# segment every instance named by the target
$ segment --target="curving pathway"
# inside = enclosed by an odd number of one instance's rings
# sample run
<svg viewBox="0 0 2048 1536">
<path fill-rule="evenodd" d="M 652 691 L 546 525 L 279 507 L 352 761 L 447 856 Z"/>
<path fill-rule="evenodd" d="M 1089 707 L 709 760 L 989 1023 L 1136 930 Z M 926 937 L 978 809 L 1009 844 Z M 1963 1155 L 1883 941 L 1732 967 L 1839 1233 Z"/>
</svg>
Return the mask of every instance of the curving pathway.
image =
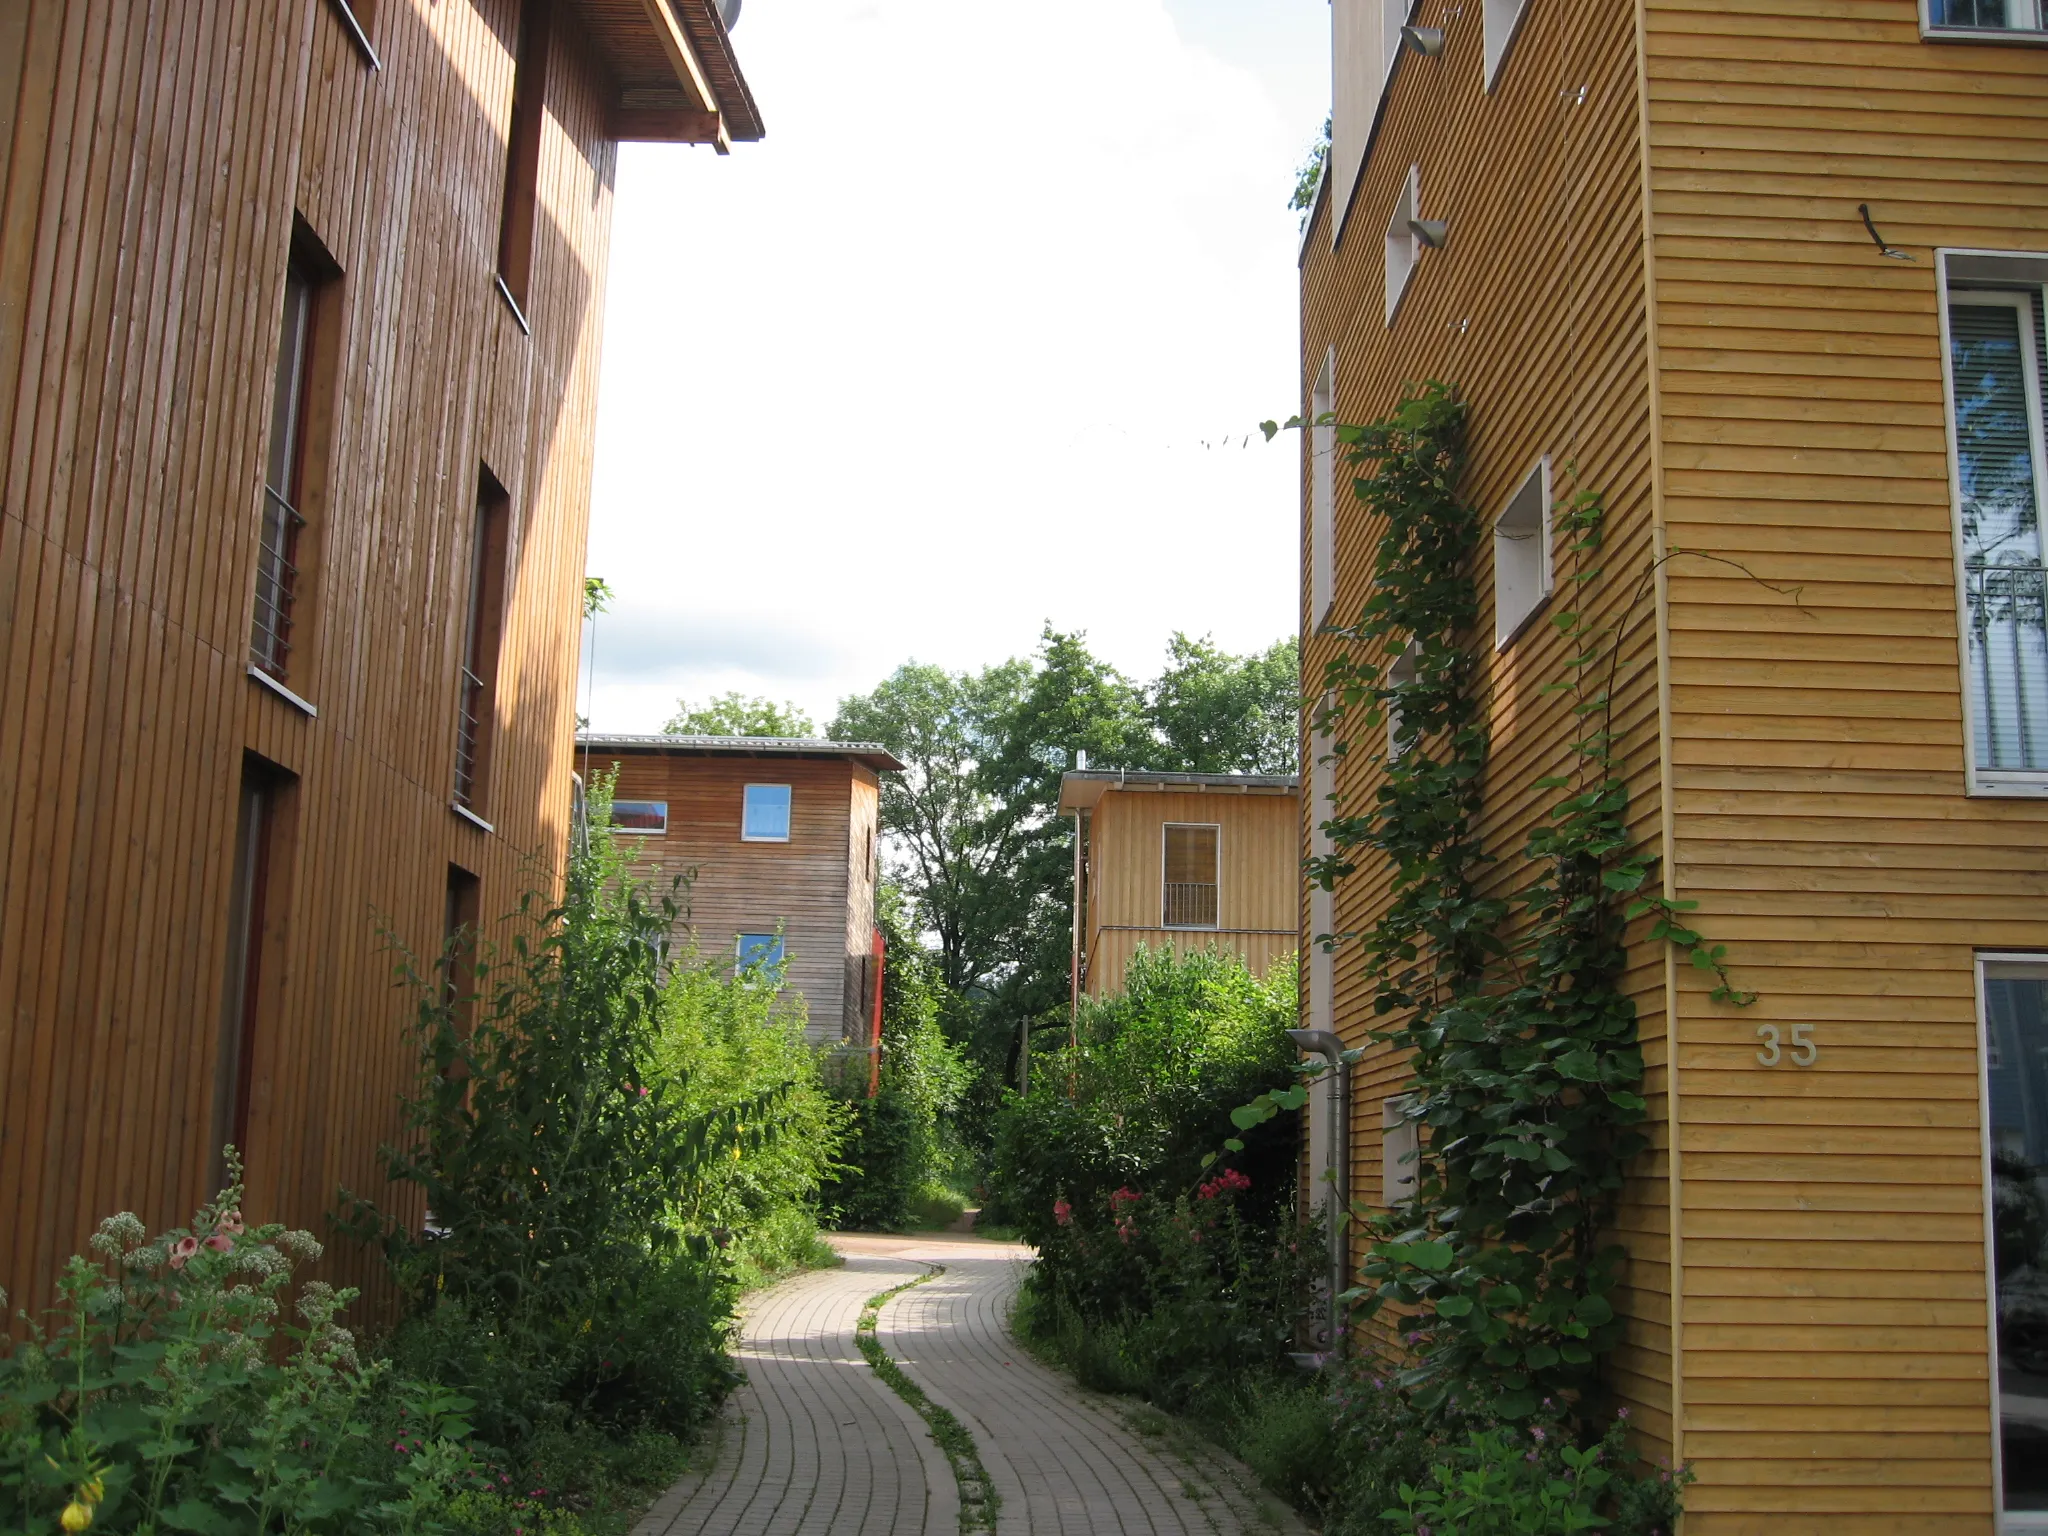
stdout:
<svg viewBox="0 0 2048 1536">
<path fill-rule="evenodd" d="M 916 1414 L 875 1376 L 854 1347 L 854 1329 L 865 1299 L 943 1264 L 944 1274 L 893 1299 L 881 1312 L 877 1336 L 928 1396 L 967 1425 L 1002 1503 L 997 1536 L 1216 1536 L 1305 1530 L 1289 1511 L 1254 1490 L 1244 1470 L 1145 1410 L 1078 1389 L 1022 1352 L 1007 1333 L 1006 1317 L 1030 1250 L 966 1236 L 935 1234 L 913 1239 L 844 1235 L 832 1239 L 847 1260 L 843 1268 L 799 1276 L 755 1297 L 743 1316 L 740 1358 L 748 1379 L 718 1424 L 710 1468 L 679 1481 L 640 1524 L 635 1536 L 958 1536 L 959 1502 L 951 1469 Z"/>
</svg>

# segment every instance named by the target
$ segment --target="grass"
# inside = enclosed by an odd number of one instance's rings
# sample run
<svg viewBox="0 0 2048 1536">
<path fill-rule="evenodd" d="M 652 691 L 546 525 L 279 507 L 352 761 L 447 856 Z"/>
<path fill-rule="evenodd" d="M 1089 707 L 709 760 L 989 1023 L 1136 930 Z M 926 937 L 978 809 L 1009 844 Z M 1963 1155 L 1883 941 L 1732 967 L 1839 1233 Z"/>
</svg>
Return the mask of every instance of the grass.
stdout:
<svg viewBox="0 0 2048 1536">
<path fill-rule="evenodd" d="M 911 1204 L 910 1230 L 942 1230 L 948 1228 L 963 1215 L 967 1207 L 966 1198 L 957 1191 L 942 1183 L 930 1181 L 920 1187 Z"/>
<path fill-rule="evenodd" d="M 988 1476 L 971 1433 L 951 1412 L 935 1404 L 881 1347 L 876 1330 L 880 1308 L 898 1294 L 936 1278 L 945 1268 L 934 1264 L 926 1274 L 879 1293 L 868 1300 L 858 1322 L 855 1336 L 857 1347 L 878 1376 L 926 1421 L 932 1436 L 950 1463 L 959 1489 L 959 1527 L 964 1536 L 976 1531 L 995 1532 L 1001 1501 Z"/>
</svg>

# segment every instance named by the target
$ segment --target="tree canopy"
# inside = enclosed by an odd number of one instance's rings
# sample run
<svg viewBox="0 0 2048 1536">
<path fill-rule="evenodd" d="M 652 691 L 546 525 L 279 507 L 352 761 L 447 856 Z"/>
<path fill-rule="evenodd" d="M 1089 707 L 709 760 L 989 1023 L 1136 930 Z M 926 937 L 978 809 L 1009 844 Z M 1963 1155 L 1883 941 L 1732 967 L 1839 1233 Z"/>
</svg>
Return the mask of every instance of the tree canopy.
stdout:
<svg viewBox="0 0 2048 1536">
<path fill-rule="evenodd" d="M 694 706 L 686 699 L 679 699 L 676 714 L 663 726 L 664 733 L 689 735 L 800 738 L 816 736 L 816 725 L 806 713 L 792 701 L 782 703 L 733 691 L 709 700 L 701 706 Z"/>
</svg>

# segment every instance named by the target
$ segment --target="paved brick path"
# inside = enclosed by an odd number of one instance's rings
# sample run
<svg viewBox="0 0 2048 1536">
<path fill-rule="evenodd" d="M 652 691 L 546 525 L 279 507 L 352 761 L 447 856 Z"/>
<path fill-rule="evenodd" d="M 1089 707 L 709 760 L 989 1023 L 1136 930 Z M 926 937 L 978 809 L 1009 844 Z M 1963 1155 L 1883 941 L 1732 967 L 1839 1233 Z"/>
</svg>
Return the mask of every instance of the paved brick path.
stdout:
<svg viewBox="0 0 2048 1536">
<path fill-rule="evenodd" d="M 941 1233 L 918 1239 L 835 1237 L 847 1266 L 799 1277 L 758 1296 L 747 1311 L 740 1357 L 749 1379 L 722 1419 L 712 1466 L 673 1487 L 639 1527 L 636 1536 L 957 1536 L 959 1504 L 951 1470 L 914 1413 L 867 1369 L 852 1341 L 864 1299 L 943 1263 L 945 1274 L 896 1298 L 883 1310 L 878 1331 L 884 1346 L 931 1397 L 966 1423 L 1003 1503 L 998 1536 L 1199 1536 L 1303 1529 L 1285 1509 L 1248 1489 L 1248 1478 L 1219 1455 L 1119 1401 L 1081 1392 L 1019 1351 L 1003 1326 L 1028 1250 Z"/>
</svg>

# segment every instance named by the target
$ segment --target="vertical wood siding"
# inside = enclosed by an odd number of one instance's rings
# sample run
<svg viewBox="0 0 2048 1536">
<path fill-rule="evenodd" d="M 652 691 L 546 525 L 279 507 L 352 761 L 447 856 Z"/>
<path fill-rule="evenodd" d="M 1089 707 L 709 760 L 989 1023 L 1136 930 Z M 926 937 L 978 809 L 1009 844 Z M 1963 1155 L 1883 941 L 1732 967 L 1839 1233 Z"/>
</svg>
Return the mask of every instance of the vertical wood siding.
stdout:
<svg viewBox="0 0 2048 1536">
<path fill-rule="evenodd" d="M 730 966 L 739 934 L 783 931 L 787 955 L 786 984 L 804 1000 L 812 1040 L 833 1045 L 864 1016 L 862 1002 L 847 983 L 872 944 L 873 888 L 853 878 L 879 805 L 873 773 L 849 761 L 772 756 L 754 758 L 674 752 L 597 749 L 591 764 L 601 774 L 617 763 L 616 797 L 667 801 L 668 832 L 631 839 L 635 870 L 666 885 L 680 875 L 687 879 L 677 937 L 692 941 L 701 957 Z M 789 784 L 793 793 L 789 842 L 745 842 L 739 837 L 744 788 L 749 783 Z"/>
<path fill-rule="evenodd" d="M 1582 487 L 1603 493 L 1608 508 L 1606 578 L 1581 594 L 1569 590 L 1564 542 L 1553 545 L 1561 582 L 1548 613 L 1582 605 L 1600 624 L 1627 624 L 1615 709 L 1636 838 L 1657 852 L 1662 818 L 1654 603 L 1628 604 L 1653 556 L 1652 454 L 1635 11 L 1618 0 L 1571 7 L 1534 0 L 1491 95 L 1483 89 L 1480 7 L 1425 0 L 1415 20 L 1447 28 L 1441 57 L 1403 56 L 1342 244 L 1331 250 L 1325 201 L 1303 246 L 1301 403 L 1305 411 L 1327 347 L 1336 346 L 1336 411 L 1343 422 L 1366 422 L 1392 409 L 1406 380 L 1453 381 L 1471 406 L 1471 466 L 1463 490 L 1490 524 L 1544 453 L 1553 456 L 1560 497 Z M 1476 557 L 1483 616 L 1469 643 L 1482 658 L 1494 744 L 1485 782 L 1486 889 L 1507 896 L 1530 879 L 1521 848 L 1554 799 L 1535 780 L 1571 768 L 1569 701 L 1541 689 L 1566 676 L 1567 649 L 1544 617 L 1495 653 L 1491 537 Z M 1631 1407 L 1646 1452 L 1669 1449 L 1672 1389 L 1663 955 L 1638 942 L 1627 983 L 1639 1009 L 1654 1145 L 1635 1165 L 1616 1234 L 1630 1254 L 1619 1304 L 1629 1328 L 1609 1367 L 1615 1393 Z M 1411 166 L 1419 166 L 1422 217 L 1449 221 L 1449 245 L 1423 254 L 1391 327 L 1385 320 L 1382 233 Z M 1351 1188 L 1366 1197 L 1381 1188 L 1380 1103 L 1406 1076 L 1387 1048 L 1371 1048 L 1355 1075 Z M 1354 622 L 1366 595 L 1376 533 L 1339 472 L 1335 620 Z M 1354 1046 L 1380 1026 L 1355 947 L 1335 956 L 1334 1026 Z M 1388 871 L 1369 855 L 1336 894 L 1337 931 L 1362 932 L 1386 903 Z M 1335 779 L 1343 807 L 1366 805 L 1379 781 L 1371 736 L 1361 725 Z M 1340 640 L 1313 632 L 1303 609 L 1303 689 L 1313 696 Z M 1303 593 L 1313 591 L 1308 449 L 1304 442 Z M 1306 804 L 1297 854 L 1329 807 Z M 1308 942 L 1308 895 L 1300 889 L 1298 919 Z"/>
<path fill-rule="evenodd" d="M 0 16 L 0 484 L 0 1232 L 0 1286 L 33 1307 L 99 1215 L 130 1208 L 154 1224 L 181 1220 L 205 1196 L 237 786 L 246 750 L 298 775 L 289 874 L 255 1059 L 249 1158 L 251 1213 L 323 1232 L 339 1186 L 386 1199 L 377 1148 L 397 1135 L 395 1099 L 413 1072 L 387 938 L 426 958 L 439 952 L 448 865 L 480 875 L 486 920 L 557 880 L 566 839 L 574 676 L 614 147 L 604 138 L 601 72 L 566 10 L 551 70 L 528 337 L 492 288 L 516 0 L 385 0 L 376 7 L 372 71 L 325 0 L 266 6 L 185 1 L 29 0 Z M 246 676 L 262 459 L 287 246 L 297 212 L 342 268 L 314 396 L 301 635 L 290 686 L 319 709 L 313 720 Z M 478 469 L 486 464 L 512 495 L 510 571 L 486 833 L 451 813 L 455 712 Z M 326 1268 L 344 1281 L 371 1277 L 362 1255 L 337 1249 Z"/>
<path fill-rule="evenodd" d="M 1645 16 L 1662 441 L 1669 540 L 1746 566 L 1679 559 L 1669 570 L 1675 879 L 1761 1000 L 1745 1013 L 1715 1007 L 1689 979 L 1678 990 L 1683 1171 L 1686 1451 L 1699 1465 L 1689 1536 L 1775 1531 L 1981 1533 L 1991 1529 L 1991 1447 L 1973 949 L 2048 949 L 2048 803 L 1966 797 L 1953 549 L 1933 246 L 2048 249 L 2048 50 L 1921 41 L 1912 0 L 1648 0 Z M 1811 1069 L 1760 1067 L 1754 1030 L 1808 1024 L 1821 1054 Z M 1883 234 L 1918 260 L 1882 259 L 1856 213 L 1867 201 Z"/>
</svg>

